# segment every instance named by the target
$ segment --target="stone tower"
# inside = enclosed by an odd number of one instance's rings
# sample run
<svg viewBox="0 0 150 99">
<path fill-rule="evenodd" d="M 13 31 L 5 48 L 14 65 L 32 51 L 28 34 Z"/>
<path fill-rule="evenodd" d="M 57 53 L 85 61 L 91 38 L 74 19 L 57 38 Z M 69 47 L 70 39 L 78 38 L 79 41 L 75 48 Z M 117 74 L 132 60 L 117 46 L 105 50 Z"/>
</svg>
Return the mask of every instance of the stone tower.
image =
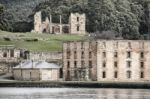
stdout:
<svg viewBox="0 0 150 99">
<path fill-rule="evenodd" d="M 34 32 L 36 32 L 40 33 L 41 32 L 42 33 L 41 25 L 42 25 L 41 15 L 41 11 L 37 12 L 34 16 Z"/>
<path fill-rule="evenodd" d="M 82 35 L 86 34 L 86 26 L 85 28 L 86 20 L 86 15 L 84 14 L 75 13 L 71 13 L 70 18 L 70 33 L 73 34 L 82 34 L 80 35 L 84 34 Z"/>
</svg>

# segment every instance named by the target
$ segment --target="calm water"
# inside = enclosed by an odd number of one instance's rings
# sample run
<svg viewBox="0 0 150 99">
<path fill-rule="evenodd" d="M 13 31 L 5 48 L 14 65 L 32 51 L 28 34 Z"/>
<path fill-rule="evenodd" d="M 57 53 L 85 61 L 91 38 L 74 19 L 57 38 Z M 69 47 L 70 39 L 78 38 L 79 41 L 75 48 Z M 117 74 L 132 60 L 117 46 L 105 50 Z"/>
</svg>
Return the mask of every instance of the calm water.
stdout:
<svg viewBox="0 0 150 99">
<path fill-rule="evenodd" d="M 78 88 L 0 88 L 0 99 L 150 99 L 150 90 L 142 89 L 98 89 Z"/>
</svg>

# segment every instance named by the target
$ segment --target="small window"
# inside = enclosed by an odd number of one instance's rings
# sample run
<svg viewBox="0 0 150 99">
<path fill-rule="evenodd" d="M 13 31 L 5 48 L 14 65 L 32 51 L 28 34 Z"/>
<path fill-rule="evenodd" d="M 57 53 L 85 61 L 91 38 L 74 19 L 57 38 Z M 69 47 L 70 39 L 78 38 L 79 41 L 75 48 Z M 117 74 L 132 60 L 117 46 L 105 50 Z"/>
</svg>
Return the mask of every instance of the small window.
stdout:
<svg viewBox="0 0 150 99">
<path fill-rule="evenodd" d="M 131 78 L 131 71 L 127 71 L 127 77 L 128 79 Z"/>
<path fill-rule="evenodd" d="M 144 52 L 141 52 L 140 54 L 140 58 L 144 58 Z"/>
<path fill-rule="evenodd" d="M 118 72 L 116 70 L 114 73 L 114 78 L 118 78 Z"/>
<path fill-rule="evenodd" d="M 129 50 L 127 53 L 127 58 L 131 58 L 131 52 Z"/>
<path fill-rule="evenodd" d="M 78 25 L 77 27 L 77 31 L 80 31 L 80 27 Z"/>
<path fill-rule="evenodd" d="M 117 58 L 118 56 L 118 52 L 114 52 L 114 58 Z"/>
<path fill-rule="evenodd" d="M 102 73 L 102 78 L 106 78 L 106 72 L 104 70 Z"/>
<path fill-rule="evenodd" d="M 140 62 L 140 67 L 143 68 L 144 68 L 144 62 Z"/>
<path fill-rule="evenodd" d="M 104 61 L 102 65 L 104 69 L 106 66 L 106 62 Z"/>
<path fill-rule="evenodd" d="M 10 57 L 14 57 L 14 50 L 11 50 L 10 53 Z"/>
<path fill-rule="evenodd" d="M 68 49 L 67 54 L 67 59 L 71 59 L 70 58 L 71 53 Z"/>
<path fill-rule="evenodd" d="M 81 67 L 84 67 L 85 66 L 85 62 L 83 61 L 81 61 Z"/>
<path fill-rule="evenodd" d="M 118 62 L 116 60 L 114 63 L 114 67 L 117 68 L 118 66 Z"/>
<path fill-rule="evenodd" d="M 77 65 L 77 61 L 74 61 L 74 66 L 76 69 Z"/>
<path fill-rule="evenodd" d="M 140 74 L 140 78 L 144 78 L 144 73 L 143 70 Z"/>
<path fill-rule="evenodd" d="M 79 17 L 77 17 L 77 22 L 79 22 Z"/>
<path fill-rule="evenodd" d="M 70 68 L 70 62 L 68 60 L 67 64 L 67 68 Z"/>
<path fill-rule="evenodd" d="M 131 61 L 127 61 L 127 67 L 130 68 L 131 66 Z"/>
<path fill-rule="evenodd" d="M 92 61 L 89 61 L 89 67 L 92 68 Z"/>
<path fill-rule="evenodd" d="M 74 59 L 77 59 L 77 53 L 78 52 L 74 51 Z"/>
<path fill-rule="evenodd" d="M 7 57 L 7 52 L 4 52 L 3 55 L 3 57 Z"/>
<path fill-rule="evenodd" d="M 89 57 L 91 60 L 92 56 L 92 52 L 89 52 Z"/>
<path fill-rule="evenodd" d="M 84 57 L 84 51 L 82 51 L 81 54 L 81 59 L 85 58 Z"/>
<path fill-rule="evenodd" d="M 103 58 L 106 58 L 106 52 L 101 53 L 103 54 Z"/>
</svg>

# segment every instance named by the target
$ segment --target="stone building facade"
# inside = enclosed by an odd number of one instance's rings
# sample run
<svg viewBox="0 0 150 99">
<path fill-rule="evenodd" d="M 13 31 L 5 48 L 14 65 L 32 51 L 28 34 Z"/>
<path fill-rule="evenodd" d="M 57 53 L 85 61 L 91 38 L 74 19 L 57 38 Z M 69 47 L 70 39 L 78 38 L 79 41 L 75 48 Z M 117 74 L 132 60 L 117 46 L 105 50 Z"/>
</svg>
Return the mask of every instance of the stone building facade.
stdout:
<svg viewBox="0 0 150 99">
<path fill-rule="evenodd" d="M 29 54 L 30 58 L 30 60 L 36 60 L 34 61 L 41 60 L 45 60 L 47 62 L 51 62 L 59 64 L 62 64 L 62 52 L 30 52 L 30 56 Z"/>
<path fill-rule="evenodd" d="M 149 68 L 150 62 L 150 42 L 148 41 L 135 41 L 125 40 L 123 41 L 98 41 L 97 44 L 97 66 L 97 80 L 100 81 L 150 81 L 150 66 Z"/>
<path fill-rule="evenodd" d="M 104 81 L 128 81 L 132 82 L 141 81 L 150 81 L 150 41 L 128 40 L 96 40 L 98 41 L 84 42 L 69 42 L 64 44 L 63 53 L 63 69 L 64 79 L 67 80 L 74 80 L 74 77 L 76 68 L 80 67 L 85 66 L 84 68 L 89 68 L 90 64 L 91 64 L 89 58 L 89 53 L 92 53 L 92 59 L 91 57 L 92 63 L 93 72 L 92 75 L 94 75 L 90 78 L 89 74 L 91 74 L 89 69 L 88 71 L 89 72 L 84 75 L 88 75 L 91 80 Z M 83 59 L 86 65 L 82 65 L 82 63 Z M 86 49 L 82 50 L 81 46 L 86 47 L 84 48 Z M 75 53 L 77 53 L 77 57 L 75 60 Z M 89 50 L 91 45 L 93 50 Z M 85 57 L 84 59 L 82 56 L 83 54 Z M 81 79 L 78 79 L 76 80 L 80 80 Z M 76 46 L 77 43 L 77 48 Z M 82 80 L 86 80 L 84 79 L 83 79 Z"/>
<path fill-rule="evenodd" d="M 67 42 L 69 43 L 64 43 L 63 48 L 63 74 L 64 80 L 76 80 L 74 81 L 78 80 L 82 81 L 83 80 L 96 80 L 97 71 L 96 70 L 96 53 L 97 51 L 96 46 L 96 42 Z"/>
<path fill-rule="evenodd" d="M 75 13 L 71 13 L 69 20 L 69 23 L 67 24 L 63 24 L 62 21 L 62 17 L 60 14 L 59 22 L 61 23 L 54 23 L 52 22 L 52 18 L 51 14 L 49 17 L 46 17 L 45 21 L 42 21 L 42 15 L 40 10 L 39 12 L 37 12 L 34 16 L 34 30 L 31 31 L 37 33 L 42 33 L 57 34 L 74 34 L 85 35 L 86 33 L 86 15 L 84 14 Z"/>
<path fill-rule="evenodd" d="M 13 69 L 13 76 L 15 80 L 19 80 L 32 81 L 42 81 L 40 80 L 44 81 L 42 80 L 47 81 L 53 81 L 60 80 L 60 76 L 59 72 L 61 67 L 53 63 L 48 63 L 44 61 L 27 61 L 23 63 L 21 63 L 15 67 Z"/>
</svg>

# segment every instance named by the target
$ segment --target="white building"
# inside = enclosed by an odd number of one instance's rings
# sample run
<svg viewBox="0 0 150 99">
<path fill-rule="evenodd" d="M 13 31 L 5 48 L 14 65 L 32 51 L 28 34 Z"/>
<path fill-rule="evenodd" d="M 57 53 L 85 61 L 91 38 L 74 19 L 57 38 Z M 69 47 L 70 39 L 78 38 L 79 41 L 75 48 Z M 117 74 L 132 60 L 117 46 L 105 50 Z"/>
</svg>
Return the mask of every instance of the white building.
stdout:
<svg viewBox="0 0 150 99">
<path fill-rule="evenodd" d="M 13 69 L 13 75 L 15 80 L 19 80 L 34 81 L 38 81 L 42 80 L 49 81 L 54 81 L 59 80 L 59 74 L 60 76 L 59 72 L 61 67 L 53 63 L 48 63 L 44 61 L 27 61 L 23 63 L 21 63 L 15 67 Z"/>
</svg>

